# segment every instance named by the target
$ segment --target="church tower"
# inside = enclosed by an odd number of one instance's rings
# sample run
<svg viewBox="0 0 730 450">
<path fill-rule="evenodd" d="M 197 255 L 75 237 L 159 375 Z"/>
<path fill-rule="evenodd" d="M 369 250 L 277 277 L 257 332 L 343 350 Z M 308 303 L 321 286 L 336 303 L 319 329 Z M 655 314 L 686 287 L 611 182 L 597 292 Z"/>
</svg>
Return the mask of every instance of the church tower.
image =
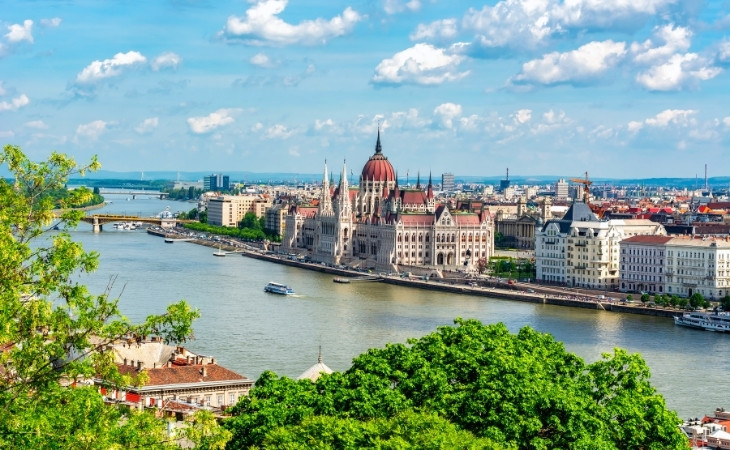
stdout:
<svg viewBox="0 0 730 450">
<path fill-rule="evenodd" d="M 339 265 L 341 257 L 348 257 L 352 255 L 351 242 L 351 238 L 353 227 L 353 222 L 352 205 L 349 192 L 349 184 L 347 178 L 347 169 L 345 160 L 343 167 L 338 189 L 337 206 L 337 241 L 335 251 L 335 263 Z"/>
</svg>

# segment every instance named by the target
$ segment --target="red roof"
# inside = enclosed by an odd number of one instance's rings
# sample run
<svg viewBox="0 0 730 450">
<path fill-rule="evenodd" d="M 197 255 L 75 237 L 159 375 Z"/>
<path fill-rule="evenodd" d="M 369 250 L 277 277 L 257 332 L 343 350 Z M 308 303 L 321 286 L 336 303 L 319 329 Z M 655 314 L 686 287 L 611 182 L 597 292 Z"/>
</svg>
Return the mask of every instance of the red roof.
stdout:
<svg viewBox="0 0 730 450">
<path fill-rule="evenodd" d="M 673 239 L 672 237 L 667 236 L 645 235 L 636 235 L 623 240 L 621 242 L 632 243 L 660 244 L 663 244 Z"/>
<path fill-rule="evenodd" d="M 247 378 L 219 365 L 211 363 L 212 364 L 194 364 L 182 366 L 174 365 L 170 367 L 152 368 L 146 368 L 142 370 L 147 373 L 149 380 L 145 385 L 150 386 L 177 384 L 184 384 L 202 382 L 208 382 L 238 380 L 248 380 Z M 124 365 L 118 365 L 120 374 L 132 374 L 137 372 L 136 366 Z M 205 370 L 205 376 L 202 374 Z"/>
<path fill-rule="evenodd" d="M 465 225 L 472 226 L 477 226 L 481 225 L 481 222 L 479 216 L 475 214 L 456 214 L 453 216 L 457 224 L 461 226 Z"/>
<path fill-rule="evenodd" d="M 404 205 L 423 204 L 427 203 L 427 196 L 425 192 L 418 190 L 408 190 L 406 191 L 402 191 L 401 197 Z"/>
<path fill-rule="evenodd" d="M 404 225 L 410 226 L 414 226 L 419 225 L 428 226 L 433 225 L 435 217 L 433 214 L 402 214 L 399 218 Z"/>
</svg>

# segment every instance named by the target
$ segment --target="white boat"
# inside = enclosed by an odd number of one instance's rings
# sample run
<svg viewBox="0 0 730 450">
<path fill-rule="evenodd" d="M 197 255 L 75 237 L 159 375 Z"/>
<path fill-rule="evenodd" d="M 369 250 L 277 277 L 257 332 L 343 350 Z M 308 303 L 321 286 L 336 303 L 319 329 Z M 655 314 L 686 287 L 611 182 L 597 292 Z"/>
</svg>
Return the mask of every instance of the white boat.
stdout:
<svg viewBox="0 0 730 450">
<path fill-rule="evenodd" d="M 221 246 L 219 246 L 218 252 L 213 253 L 214 256 L 221 257 L 225 257 L 227 253 L 222 251 Z"/>
<path fill-rule="evenodd" d="M 294 291 L 289 287 L 285 285 L 278 283 L 270 282 L 265 286 L 264 291 L 266 292 L 283 295 L 293 295 Z"/>
<path fill-rule="evenodd" d="M 717 313 L 689 312 L 679 316 L 674 317 L 675 324 L 688 327 L 710 331 L 726 332 L 730 333 L 730 316 L 727 312 Z"/>
</svg>

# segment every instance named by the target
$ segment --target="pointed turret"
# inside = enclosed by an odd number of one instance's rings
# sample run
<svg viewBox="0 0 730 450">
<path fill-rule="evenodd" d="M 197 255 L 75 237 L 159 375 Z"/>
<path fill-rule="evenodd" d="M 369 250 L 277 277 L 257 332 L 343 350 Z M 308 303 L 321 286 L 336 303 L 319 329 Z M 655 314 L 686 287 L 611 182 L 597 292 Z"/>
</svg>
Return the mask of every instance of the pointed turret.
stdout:
<svg viewBox="0 0 730 450">
<path fill-rule="evenodd" d="M 380 138 L 380 128 L 378 127 L 377 141 L 376 142 L 375 153 L 378 154 L 382 153 L 382 150 Z"/>
<path fill-rule="evenodd" d="M 427 189 L 427 198 L 429 199 L 433 199 L 434 195 L 433 193 L 432 176 L 431 171 L 429 174 L 429 179 Z"/>
<path fill-rule="evenodd" d="M 328 172 L 326 160 L 325 159 L 324 171 L 323 175 L 322 188 L 320 199 L 318 212 L 320 215 L 325 214 L 332 213 L 331 193 L 330 188 L 330 184 L 328 180 Z"/>
<path fill-rule="evenodd" d="M 420 190 L 421 189 L 420 180 L 420 169 L 417 173 L 417 180 L 416 189 Z"/>
</svg>

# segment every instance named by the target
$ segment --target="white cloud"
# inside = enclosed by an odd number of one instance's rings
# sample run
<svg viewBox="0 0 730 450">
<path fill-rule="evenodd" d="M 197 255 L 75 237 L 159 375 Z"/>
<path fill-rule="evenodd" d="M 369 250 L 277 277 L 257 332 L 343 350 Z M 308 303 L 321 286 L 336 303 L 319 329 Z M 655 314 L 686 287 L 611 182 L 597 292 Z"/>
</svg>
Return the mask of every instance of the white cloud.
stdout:
<svg viewBox="0 0 730 450">
<path fill-rule="evenodd" d="M 146 134 L 151 132 L 158 127 L 159 121 L 158 117 L 151 117 L 153 118 L 148 118 L 141 122 L 135 129 L 139 134 Z"/>
<path fill-rule="evenodd" d="M 650 18 L 656 16 L 678 0 L 641 0 L 631 1 L 573 0 L 569 1 L 555 0 L 502 0 L 491 6 L 485 6 L 479 10 L 472 8 L 467 11 L 462 20 L 462 30 L 473 32 L 475 45 L 485 49 L 506 48 L 533 49 L 544 45 L 551 36 L 563 34 L 572 29 L 605 29 L 618 27 L 638 29 Z"/>
<path fill-rule="evenodd" d="M 664 91 L 679 90 L 686 86 L 697 82 L 711 79 L 721 73 L 722 69 L 712 66 L 710 61 L 694 53 L 674 54 L 665 63 L 656 65 L 651 67 L 647 70 L 637 74 L 636 79 L 637 83 L 650 90 L 659 91 Z"/>
<path fill-rule="evenodd" d="M 326 128 L 334 128 L 335 124 L 333 120 L 331 119 L 322 120 L 316 119 L 315 122 L 314 126 L 315 130 L 320 131 Z"/>
<path fill-rule="evenodd" d="M 637 65 L 646 67 L 637 74 L 635 78 L 637 83 L 650 90 L 659 91 L 667 91 L 678 90 L 704 80 L 713 78 L 723 71 L 719 67 L 712 66 L 712 61 L 695 53 L 684 53 L 690 48 L 692 33 L 689 29 L 671 24 L 655 28 L 653 38 L 640 43 L 632 44 L 631 50 L 634 55 L 633 60 Z"/>
<path fill-rule="evenodd" d="M 3 88 L 3 83 L 4 82 L 0 81 L 0 96 L 6 94 L 6 91 L 4 87 Z"/>
<path fill-rule="evenodd" d="M 123 69 L 129 67 L 146 62 L 146 58 L 141 53 L 134 51 L 130 51 L 126 53 L 117 53 L 112 59 L 106 59 L 102 61 L 96 60 L 82 70 L 77 76 L 76 81 L 83 84 L 91 84 L 103 79 L 121 75 Z"/>
<path fill-rule="evenodd" d="M 384 10 L 387 14 L 391 15 L 399 13 L 406 11 L 417 11 L 421 8 L 421 4 L 420 0 L 409 0 L 405 1 L 401 0 L 385 0 L 384 5 Z"/>
<path fill-rule="evenodd" d="M 18 24 L 14 24 L 7 27 L 9 31 L 5 36 L 5 37 L 9 42 L 14 43 L 25 41 L 32 43 L 34 42 L 32 32 L 33 20 L 25 20 L 22 25 Z"/>
<path fill-rule="evenodd" d="M 458 24 L 456 19 L 451 18 L 440 20 L 427 24 L 419 24 L 415 32 L 410 35 L 410 39 L 414 41 L 425 40 L 446 40 L 455 38 L 458 33 Z"/>
<path fill-rule="evenodd" d="M 688 110 L 668 109 L 658 113 L 655 117 L 648 118 L 643 121 L 630 121 L 627 125 L 628 132 L 635 133 L 646 127 L 661 128 L 666 128 L 672 126 L 679 127 L 683 127 L 695 124 L 694 116 L 697 112 L 697 110 Z"/>
<path fill-rule="evenodd" d="M 536 59 L 523 64 L 521 73 L 513 79 L 519 82 L 546 84 L 551 84 L 575 81 L 582 82 L 597 78 L 616 65 L 626 54 L 626 43 L 608 40 L 600 42 L 591 42 L 582 46 L 575 50 L 563 53 L 555 52 L 545 55 L 540 59 Z"/>
<path fill-rule="evenodd" d="M 157 71 L 168 68 L 176 69 L 182 61 L 181 57 L 175 53 L 171 52 L 164 52 L 156 57 L 151 61 L 150 66 L 152 70 Z"/>
<path fill-rule="evenodd" d="M 41 25 L 48 28 L 53 28 L 57 27 L 61 24 L 62 20 L 61 18 L 56 17 L 54 18 L 49 18 L 51 19 L 45 18 L 40 20 L 40 25 Z"/>
<path fill-rule="evenodd" d="M 520 124 L 524 124 L 530 121 L 532 117 L 532 111 L 529 109 L 522 109 L 517 111 L 513 114 L 513 118 L 516 123 Z"/>
<path fill-rule="evenodd" d="M 94 141 L 98 139 L 107 129 L 108 123 L 104 121 L 100 120 L 96 120 L 86 124 L 79 125 L 76 130 L 74 141 L 78 142 L 79 138 L 85 138 Z"/>
<path fill-rule="evenodd" d="M 196 134 L 206 134 L 211 132 L 218 128 L 234 122 L 235 120 L 233 116 L 242 110 L 234 108 L 230 108 L 228 109 L 220 109 L 212 113 L 207 116 L 193 117 L 187 119 L 187 122 L 191 131 Z"/>
<path fill-rule="evenodd" d="M 350 32 L 363 17 L 356 11 L 349 7 L 344 10 L 342 14 L 327 20 L 320 18 L 313 20 L 306 20 L 294 25 L 285 22 L 277 16 L 286 8 L 288 0 L 261 0 L 246 11 L 245 18 L 233 16 L 228 18 L 224 31 L 225 35 L 232 38 L 241 39 L 257 44 L 262 44 L 266 43 L 282 45 L 293 44 L 323 44 L 330 38 L 342 36 Z"/>
<path fill-rule="evenodd" d="M 9 102 L 5 101 L 0 102 L 0 112 L 5 111 L 15 111 L 24 106 L 28 105 L 30 102 L 29 98 L 25 94 L 21 94 L 21 95 L 13 99 Z"/>
<path fill-rule="evenodd" d="M 449 129 L 453 128 L 453 123 L 455 119 L 459 118 L 462 114 L 462 106 L 458 104 L 450 103 L 445 103 L 440 105 L 435 108 L 433 114 L 435 119 L 441 127 Z"/>
<path fill-rule="evenodd" d="M 661 112 L 653 118 L 649 118 L 644 121 L 646 125 L 656 127 L 666 127 L 670 125 L 684 126 L 689 124 L 692 118 L 697 112 L 696 110 L 669 110 L 669 109 Z"/>
<path fill-rule="evenodd" d="M 260 52 L 250 58 L 249 62 L 254 65 L 264 68 L 272 68 L 277 66 L 264 52 Z"/>
<path fill-rule="evenodd" d="M 682 52 L 690 49 L 692 33 L 689 29 L 682 27 L 675 27 L 672 23 L 661 27 L 654 28 L 654 38 L 659 41 L 663 42 L 663 45 L 657 45 L 653 40 L 649 39 L 641 43 L 633 43 L 631 46 L 631 51 L 634 55 L 634 61 L 640 64 L 651 64 L 664 62 L 678 52 Z"/>
<path fill-rule="evenodd" d="M 717 61 L 724 63 L 730 63 L 730 40 L 723 40 L 718 46 L 717 53 L 716 57 Z"/>
<path fill-rule="evenodd" d="M 453 81 L 461 79 L 467 76 L 469 72 L 458 72 L 458 66 L 465 58 L 460 55 L 447 53 L 445 50 L 437 48 L 429 44 L 421 43 L 396 54 L 391 58 L 381 61 L 376 68 L 371 81 L 380 84 L 397 84 L 408 83 L 424 85 L 434 85 L 441 84 L 447 81 Z"/>
<path fill-rule="evenodd" d="M 0 130 L 0 138 L 5 139 L 7 139 L 14 138 L 15 135 L 13 131 L 11 130 Z"/>
<path fill-rule="evenodd" d="M 722 119 L 722 122 L 725 126 L 730 127 L 730 116 L 729 116 Z"/>
<path fill-rule="evenodd" d="M 288 150 L 288 154 L 293 157 L 300 157 L 301 155 L 298 147 L 293 147 Z"/>
<path fill-rule="evenodd" d="M 41 130 L 47 129 L 49 128 L 47 124 L 46 124 L 41 120 L 38 120 L 34 121 L 30 121 L 25 123 L 24 126 L 28 128 L 31 128 Z"/>
<path fill-rule="evenodd" d="M 266 138 L 271 139 L 286 139 L 290 137 L 294 132 L 291 130 L 287 129 L 287 127 L 281 124 L 276 124 L 266 129 Z"/>
</svg>

